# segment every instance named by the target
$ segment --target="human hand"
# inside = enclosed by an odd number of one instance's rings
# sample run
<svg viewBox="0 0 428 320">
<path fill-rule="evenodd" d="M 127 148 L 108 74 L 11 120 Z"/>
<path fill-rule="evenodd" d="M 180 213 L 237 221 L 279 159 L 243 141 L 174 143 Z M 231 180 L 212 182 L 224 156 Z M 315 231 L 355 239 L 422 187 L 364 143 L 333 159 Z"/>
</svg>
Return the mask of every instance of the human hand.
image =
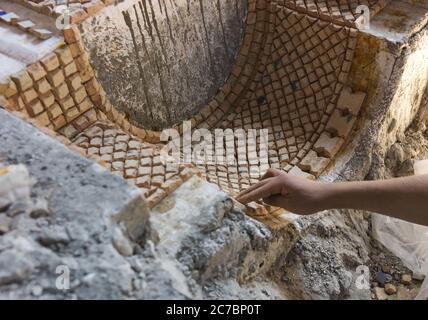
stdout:
<svg viewBox="0 0 428 320">
<path fill-rule="evenodd" d="M 282 171 L 274 169 L 269 169 L 261 179 L 261 181 L 242 192 L 237 197 L 237 201 L 244 204 L 261 199 L 267 204 L 276 207 L 280 207 L 297 214 L 307 215 L 322 211 L 322 192 L 323 184 L 288 174 Z"/>
</svg>

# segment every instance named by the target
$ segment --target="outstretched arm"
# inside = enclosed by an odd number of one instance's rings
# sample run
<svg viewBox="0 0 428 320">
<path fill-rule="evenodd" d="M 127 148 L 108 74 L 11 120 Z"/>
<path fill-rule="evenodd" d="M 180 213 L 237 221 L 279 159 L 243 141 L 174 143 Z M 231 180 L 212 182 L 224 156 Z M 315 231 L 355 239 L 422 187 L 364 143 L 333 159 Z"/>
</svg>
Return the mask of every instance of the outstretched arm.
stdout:
<svg viewBox="0 0 428 320">
<path fill-rule="evenodd" d="M 409 221 L 417 224 L 428 225 L 428 175 L 415 176 L 388 180 L 374 181 L 327 183 L 310 181 L 302 178 L 287 174 L 279 170 L 269 169 L 260 182 L 238 195 L 237 200 L 245 204 L 262 198 L 266 204 L 283 208 L 297 214 L 310 214 L 329 209 L 356 209 L 374 212 Z"/>
</svg>

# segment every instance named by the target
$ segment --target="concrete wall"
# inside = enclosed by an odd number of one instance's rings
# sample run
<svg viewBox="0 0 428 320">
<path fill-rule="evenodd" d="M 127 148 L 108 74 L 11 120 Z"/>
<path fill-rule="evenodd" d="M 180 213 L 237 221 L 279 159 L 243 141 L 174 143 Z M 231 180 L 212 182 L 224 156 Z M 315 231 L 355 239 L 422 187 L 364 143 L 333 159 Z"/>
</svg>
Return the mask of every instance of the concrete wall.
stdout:
<svg viewBox="0 0 428 320">
<path fill-rule="evenodd" d="M 426 27 L 420 29 L 420 25 L 426 25 L 427 18 L 424 10 L 419 9 L 411 11 L 409 6 L 404 1 L 400 1 L 400 8 L 404 7 L 409 14 L 399 29 L 394 31 L 390 26 L 403 19 L 393 14 L 398 2 L 394 2 L 372 21 L 370 31 L 359 33 L 357 47 L 348 81 L 348 85 L 355 89 L 367 92 L 367 98 L 356 127 L 356 134 L 349 137 L 350 143 L 341 156 L 336 158 L 336 163 L 330 172 L 324 178 L 328 180 L 335 179 L 358 180 L 364 179 L 370 172 L 375 172 L 371 179 L 379 179 L 385 166 L 383 161 L 389 148 L 397 141 L 404 141 L 405 133 L 414 120 L 422 106 L 424 93 L 428 85 L 428 64 L 424 63 L 428 58 L 428 31 Z M 383 21 L 390 21 L 386 26 Z"/>
<path fill-rule="evenodd" d="M 196 112 L 211 99 L 228 76 L 241 43 L 247 9 L 247 0 L 179 0 L 175 1 L 165 0 L 127 0 L 115 6 L 111 5 L 92 18 L 87 20 L 80 26 L 86 48 L 90 53 L 90 60 L 98 73 L 98 77 L 113 105 L 121 111 L 127 114 L 133 123 L 145 128 L 158 129 L 180 122 Z"/>
</svg>

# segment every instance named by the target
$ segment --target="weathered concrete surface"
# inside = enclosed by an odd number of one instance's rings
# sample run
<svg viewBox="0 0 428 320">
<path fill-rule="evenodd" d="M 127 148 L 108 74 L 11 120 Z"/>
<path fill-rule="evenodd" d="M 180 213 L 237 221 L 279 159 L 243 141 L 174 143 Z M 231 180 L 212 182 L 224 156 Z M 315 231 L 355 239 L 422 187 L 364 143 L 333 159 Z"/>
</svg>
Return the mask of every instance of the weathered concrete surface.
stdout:
<svg viewBox="0 0 428 320">
<path fill-rule="evenodd" d="M 409 158 L 426 158 L 426 138 L 420 138 L 427 135 L 426 131 L 428 83 L 428 28 L 418 23 L 404 23 L 399 38 L 390 36 L 390 28 L 385 26 L 383 36 L 380 29 L 376 29 L 376 36 L 371 33 L 359 33 L 356 56 L 348 82 L 351 87 L 367 92 L 368 96 L 361 116 L 353 134 L 349 137 L 350 143 L 336 160 L 334 166 L 319 178 L 327 181 L 383 179 L 405 174 L 409 165 Z M 297 299 L 372 299 L 371 289 L 373 277 L 365 278 L 364 268 L 369 268 L 371 276 L 382 267 L 375 263 L 373 255 L 380 253 L 372 236 L 370 213 L 353 210 L 332 210 L 307 217 L 296 218 L 295 222 L 301 233 L 301 237 L 288 255 L 278 261 L 268 274 L 268 281 L 258 278 L 259 282 L 248 283 L 253 293 L 261 283 L 276 284 L 264 287 L 270 298 L 279 296 Z M 217 282 L 217 288 L 222 285 L 224 297 L 246 296 L 247 286 L 241 286 L 239 291 L 228 283 Z M 409 133 L 408 129 L 414 120 L 420 129 L 410 143 L 406 137 Z M 421 22 L 424 10 L 412 12 L 417 16 Z M 373 23 L 379 27 L 383 24 L 376 17 Z M 379 19 L 385 19 L 381 12 Z M 404 267 L 397 264 L 398 270 Z"/>
<path fill-rule="evenodd" d="M 383 26 L 385 15 L 384 11 L 371 22 L 375 28 L 366 32 L 360 32 L 358 36 L 358 43 L 348 83 L 353 88 L 367 92 L 367 98 L 360 117 L 353 134 L 349 138 L 350 142 L 341 157 L 337 157 L 334 167 L 321 178 L 328 180 L 360 180 L 364 179 L 372 166 L 372 171 L 382 170 L 382 164 L 388 150 L 397 140 L 402 142 L 405 133 L 421 108 L 425 108 L 423 99 L 428 83 L 428 50 L 427 7 L 424 15 L 418 10 L 412 13 L 421 19 L 424 17 L 424 27 L 414 23 L 408 24 L 404 23 L 400 32 L 399 39 L 390 36 L 390 25 Z M 408 4 L 408 10 L 413 7 Z"/>
<path fill-rule="evenodd" d="M 2 206 L 0 217 L 11 219 L 10 229 L 0 236 L 0 298 L 67 299 L 168 299 L 223 298 L 230 288 L 230 297 L 267 298 L 266 291 L 271 297 L 284 298 L 267 275 L 280 258 L 286 255 L 299 236 L 293 224 L 287 229 L 273 232 L 263 225 L 233 208 L 231 200 L 215 186 L 195 177 L 186 182 L 152 211 L 149 222 L 144 201 L 137 191 L 120 178 L 109 173 L 98 165 L 70 151 L 62 145 L 31 126 L 0 109 L 0 137 L 2 141 L 0 148 L 0 157 L 2 165 L 21 164 L 26 166 L 35 182 L 31 189 L 31 200 L 21 212 L 13 214 Z M 64 266 L 70 269 L 70 290 L 59 290 L 56 285 L 63 273 Z"/>
<path fill-rule="evenodd" d="M 389 150 L 394 143 L 406 141 L 406 131 L 414 120 L 419 123 L 427 106 L 426 95 L 428 80 L 428 31 L 426 26 L 403 24 L 404 28 L 408 27 L 412 30 L 403 29 L 400 37 L 390 37 L 388 25 L 383 30 L 383 36 L 380 28 L 382 24 L 375 17 L 374 24 L 378 28 L 373 36 L 373 32 L 359 34 L 356 55 L 348 82 L 354 88 L 368 92 L 366 104 L 353 135 L 349 137 L 350 143 L 336 160 L 335 165 L 319 179 L 328 181 L 385 179 L 393 176 L 388 168 L 391 156 Z M 371 242 L 370 214 L 353 210 L 334 210 L 296 220 L 302 227 L 302 238 L 291 251 L 286 260 L 284 272 L 275 275 L 279 285 L 283 276 L 282 289 L 294 298 L 317 299 L 370 299 L 370 290 L 356 288 L 356 281 L 361 274 L 356 273 L 358 267 L 371 265 L 370 256 L 373 249 Z M 402 171 L 406 169 L 405 158 L 414 153 L 417 148 L 408 146 L 399 164 Z M 385 19 L 381 12 L 378 19 Z"/>
<path fill-rule="evenodd" d="M 38 298 L 123 298 L 129 296 L 132 289 L 133 271 L 123 256 L 130 254 L 138 247 L 130 242 L 131 237 L 143 244 L 149 231 L 148 214 L 145 202 L 137 190 L 121 179 L 112 175 L 100 166 L 70 151 L 64 146 L 0 108 L 0 138 L 2 142 L 0 146 L 0 161 L 3 165 L 22 164 L 28 168 L 34 184 L 31 189 L 31 197 L 34 203 L 27 204 L 23 211 L 17 213 L 2 209 L 0 216 L 12 218 L 11 229 L 0 237 L 0 298 Z M 70 285 L 72 290 L 58 290 L 56 286 L 57 268 L 65 265 L 70 271 Z"/>
<path fill-rule="evenodd" d="M 396 0 L 387 5 L 371 22 L 370 29 L 365 32 L 378 37 L 387 39 L 392 42 L 405 42 L 413 33 L 418 31 L 426 25 L 428 17 L 427 4 L 418 3 L 417 1 L 412 1 Z M 407 2 L 413 2 L 410 4 Z"/>
<path fill-rule="evenodd" d="M 287 298 L 278 291 L 274 291 L 276 284 L 268 279 L 267 275 L 277 263 L 281 259 L 286 256 L 299 237 L 299 233 L 293 224 L 281 230 L 273 231 L 257 221 L 247 217 L 237 210 L 232 208 L 232 201 L 214 185 L 206 183 L 199 179 L 192 178 L 155 208 L 151 216 L 152 225 L 159 233 L 159 239 L 158 249 L 161 254 L 176 258 L 170 261 L 170 267 L 181 265 L 184 269 L 200 287 L 192 286 L 200 291 L 194 292 L 197 297 L 217 299 L 247 297 L 258 298 L 269 298 L 262 289 L 268 290 L 274 298 Z"/>
<path fill-rule="evenodd" d="M 0 279 L 8 279 L 0 284 L 0 298 L 65 299 L 194 299 L 199 298 L 226 299 L 349 298 L 369 299 L 370 290 L 356 288 L 358 274 L 355 267 L 367 263 L 370 248 L 368 222 L 363 213 L 330 212 L 296 220 L 297 229 L 305 232 L 302 239 L 293 247 L 299 236 L 294 228 L 273 232 L 263 225 L 232 208 L 230 199 L 216 187 L 197 178 L 189 180 L 157 206 L 150 215 L 150 229 L 146 228 L 146 246 L 142 247 L 126 237 L 126 229 L 113 222 L 116 212 L 126 213 L 130 202 L 136 204 L 131 210 L 144 207 L 144 203 L 136 203 L 133 189 L 117 177 L 112 176 L 95 164 L 72 153 L 59 144 L 30 126 L 0 110 L 0 136 L 4 142 L 1 147 L 2 163 L 24 163 L 36 180 L 31 199 L 48 202 L 46 215 L 34 215 L 34 206 L 15 217 L 10 231 L 0 237 Z M 70 290 L 63 291 L 56 289 L 56 267 L 65 265 L 70 268 Z"/>
<path fill-rule="evenodd" d="M 370 287 L 360 287 L 362 273 L 358 269 L 369 264 L 370 242 L 369 221 L 362 211 L 348 210 L 332 210 L 307 217 L 297 220 L 302 229 L 302 237 L 292 249 L 290 253 L 274 270 L 272 277 L 289 298 L 298 299 L 370 299 Z"/>
<path fill-rule="evenodd" d="M 101 83 L 113 105 L 126 114 L 137 125 L 154 129 L 165 127 L 182 121 L 198 111 L 201 106 L 212 98 L 229 74 L 240 46 L 247 9 L 247 1 L 235 0 L 199 0 L 159 1 L 147 0 L 141 1 L 127 0 L 115 6 L 111 5 L 81 25 L 84 43 L 90 54 L 90 59 L 98 74 L 98 79 Z"/>
</svg>

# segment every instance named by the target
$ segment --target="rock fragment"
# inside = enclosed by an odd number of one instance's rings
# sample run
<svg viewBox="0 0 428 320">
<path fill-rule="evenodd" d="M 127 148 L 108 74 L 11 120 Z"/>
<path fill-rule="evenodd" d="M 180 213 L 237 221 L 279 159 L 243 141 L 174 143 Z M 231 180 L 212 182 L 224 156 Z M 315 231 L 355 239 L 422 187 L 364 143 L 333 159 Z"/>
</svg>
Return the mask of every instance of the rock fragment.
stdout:
<svg viewBox="0 0 428 320">
<path fill-rule="evenodd" d="M 12 221 L 12 219 L 4 215 L 0 215 L 0 235 L 2 235 L 6 233 L 10 230 L 10 226 Z"/>
<path fill-rule="evenodd" d="M 386 284 L 385 285 L 385 291 L 388 295 L 392 295 L 397 293 L 397 289 L 393 284 L 389 283 L 388 283 Z"/>
<path fill-rule="evenodd" d="M 122 231 L 121 231 L 119 227 L 115 227 L 113 233 L 113 245 L 114 247 L 121 255 L 126 256 L 131 256 L 133 253 L 133 247 L 130 242 L 124 235 Z"/>
<path fill-rule="evenodd" d="M 412 282 L 412 276 L 409 274 L 403 274 L 401 280 L 402 284 L 406 285 L 410 285 Z"/>
<path fill-rule="evenodd" d="M 15 283 L 20 283 L 29 276 L 33 268 L 32 262 L 21 253 L 13 250 L 9 250 L 1 253 L 0 256 L 0 286 Z"/>
<path fill-rule="evenodd" d="M 384 289 L 385 288 L 377 287 L 373 289 L 375 290 L 374 291 L 376 299 L 381 300 L 387 300 L 388 297 Z"/>
</svg>

